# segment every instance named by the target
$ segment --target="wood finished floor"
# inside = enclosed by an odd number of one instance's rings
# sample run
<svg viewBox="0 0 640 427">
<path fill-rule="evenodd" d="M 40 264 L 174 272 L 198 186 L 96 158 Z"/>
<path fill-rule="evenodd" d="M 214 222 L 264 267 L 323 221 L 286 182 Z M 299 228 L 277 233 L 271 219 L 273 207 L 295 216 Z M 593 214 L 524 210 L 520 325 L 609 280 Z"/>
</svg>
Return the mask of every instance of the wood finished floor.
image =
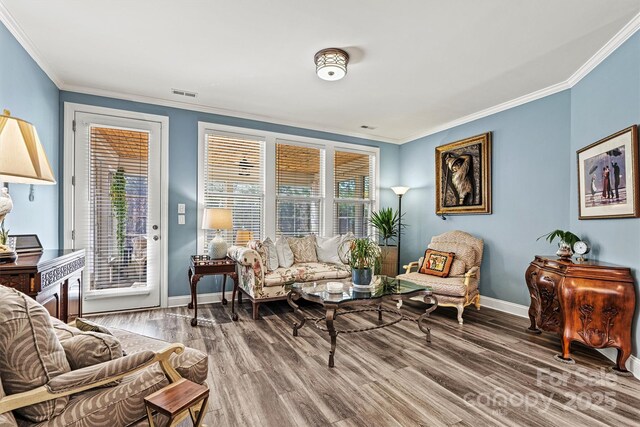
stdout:
<svg viewBox="0 0 640 427">
<path fill-rule="evenodd" d="M 327 368 L 329 345 L 327 333 L 316 330 L 309 321 L 295 339 L 291 332 L 293 314 L 286 303 L 272 303 L 261 306 L 262 320 L 251 321 L 250 304 L 245 302 L 239 310 L 239 322 L 230 321 L 230 305 L 211 304 L 199 307 L 199 327 L 192 328 L 189 323 L 192 312 L 185 307 L 94 317 L 97 322 L 169 341 L 180 342 L 209 354 L 209 384 L 211 395 L 205 423 L 209 426 L 603 426 L 631 426 L 640 424 L 640 380 L 607 375 L 603 368 L 613 364 L 595 351 L 576 345 L 572 346 L 576 365 L 560 364 L 551 357 L 561 350 L 554 334 L 531 335 L 525 332 L 528 320 L 485 308 L 465 310 L 465 325 L 459 326 L 455 319 L 455 309 L 440 307 L 431 317 L 432 343 L 428 345 L 415 323 L 404 321 L 385 329 L 357 334 L 338 335 L 335 368 Z M 377 320 L 373 312 L 338 318 L 337 325 L 342 328 L 359 327 Z M 322 315 L 317 306 L 308 304 L 302 307 L 309 315 Z M 415 314 L 421 313 L 421 305 L 405 304 L 404 309 Z"/>
</svg>

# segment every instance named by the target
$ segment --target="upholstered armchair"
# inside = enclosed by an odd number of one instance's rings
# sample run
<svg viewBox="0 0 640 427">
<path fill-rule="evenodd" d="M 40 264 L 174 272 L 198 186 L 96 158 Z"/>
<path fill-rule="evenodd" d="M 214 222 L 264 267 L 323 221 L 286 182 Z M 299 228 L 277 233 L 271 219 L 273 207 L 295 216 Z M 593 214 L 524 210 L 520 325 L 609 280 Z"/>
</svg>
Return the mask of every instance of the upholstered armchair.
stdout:
<svg viewBox="0 0 640 427">
<path fill-rule="evenodd" d="M 205 383 L 208 370 L 208 358 L 206 354 L 179 344 L 171 344 L 122 330 L 82 331 L 51 317 L 40 304 L 16 290 L 0 285 L 0 322 L 3 326 L 0 331 L 0 426 L 81 426 L 104 427 L 139 425 L 147 425 L 144 397 L 183 377 L 198 383 Z M 157 419 L 162 423 L 167 419 Z"/>
<path fill-rule="evenodd" d="M 419 284 L 431 286 L 440 306 L 451 306 L 457 308 L 457 317 L 459 324 L 463 324 L 463 312 L 465 307 L 474 304 L 476 308 L 480 310 L 480 296 L 478 288 L 480 276 L 480 268 L 483 252 L 483 241 L 463 231 L 451 231 L 432 238 L 428 248 L 439 251 L 455 253 L 449 277 L 438 277 L 418 272 L 424 258 L 404 266 L 406 272 L 397 277 L 412 281 Z"/>
</svg>

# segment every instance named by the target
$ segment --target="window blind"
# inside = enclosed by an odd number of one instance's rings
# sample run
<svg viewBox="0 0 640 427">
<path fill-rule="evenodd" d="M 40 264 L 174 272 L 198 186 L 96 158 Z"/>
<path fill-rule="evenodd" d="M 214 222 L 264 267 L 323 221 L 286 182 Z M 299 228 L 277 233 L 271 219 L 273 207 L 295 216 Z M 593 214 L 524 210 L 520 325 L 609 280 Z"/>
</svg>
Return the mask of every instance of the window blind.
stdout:
<svg viewBox="0 0 640 427">
<path fill-rule="evenodd" d="M 375 156 L 370 154 L 336 150 L 334 156 L 334 234 L 344 234 L 351 231 L 358 237 L 367 237 L 370 233 L 369 217 L 375 198 Z"/>
<path fill-rule="evenodd" d="M 276 225 L 278 234 L 288 236 L 301 236 L 311 233 L 320 234 L 321 214 L 323 203 L 323 184 L 322 180 L 324 169 L 324 150 L 314 147 L 290 144 L 283 141 L 276 141 Z"/>
<path fill-rule="evenodd" d="M 147 241 L 148 191 L 149 132 L 96 126 L 89 126 L 89 149 L 89 236 L 91 236 L 87 250 L 90 289 L 95 290 L 146 286 Z"/>
<path fill-rule="evenodd" d="M 265 140 L 254 136 L 237 134 L 212 132 L 205 135 L 204 194 L 204 208 L 224 208 L 232 210 L 233 230 L 222 230 L 222 235 L 229 245 L 238 244 L 244 246 L 249 239 L 262 239 L 262 231 L 264 204 L 264 176 Z M 205 230 L 205 249 L 209 242 L 215 234 L 215 230 Z"/>
</svg>

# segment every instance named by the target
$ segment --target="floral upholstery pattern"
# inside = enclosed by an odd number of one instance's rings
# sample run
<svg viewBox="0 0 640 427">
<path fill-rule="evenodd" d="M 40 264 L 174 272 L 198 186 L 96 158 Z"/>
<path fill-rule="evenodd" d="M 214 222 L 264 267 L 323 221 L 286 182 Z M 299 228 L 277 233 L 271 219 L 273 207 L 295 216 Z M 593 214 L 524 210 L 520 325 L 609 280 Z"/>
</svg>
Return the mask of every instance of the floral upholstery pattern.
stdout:
<svg viewBox="0 0 640 427">
<path fill-rule="evenodd" d="M 313 262 L 307 263 L 298 263 L 288 268 L 281 267 L 269 273 L 265 273 L 259 254 L 252 249 L 233 246 L 228 249 L 228 255 L 237 262 L 239 285 L 248 295 L 255 299 L 261 299 L 277 297 L 285 298 L 290 289 L 290 285 L 294 282 L 349 277 L 351 273 L 349 265 Z"/>
</svg>

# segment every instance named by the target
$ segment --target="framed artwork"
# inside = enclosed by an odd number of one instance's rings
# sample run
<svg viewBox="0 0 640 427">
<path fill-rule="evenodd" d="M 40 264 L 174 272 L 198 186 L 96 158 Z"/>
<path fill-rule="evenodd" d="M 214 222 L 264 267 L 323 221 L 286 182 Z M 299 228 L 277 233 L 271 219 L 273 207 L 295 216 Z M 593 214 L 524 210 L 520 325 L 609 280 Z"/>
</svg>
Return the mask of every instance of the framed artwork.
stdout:
<svg viewBox="0 0 640 427">
<path fill-rule="evenodd" d="M 638 150 L 638 143 L 637 126 L 633 125 L 577 151 L 579 219 L 593 219 L 635 217 L 639 216 Z"/>
<path fill-rule="evenodd" d="M 435 148 L 436 192 L 436 214 L 492 214 L 491 195 L 491 131 L 483 134 L 440 146 Z"/>
<path fill-rule="evenodd" d="M 17 235 L 9 236 L 9 240 L 13 238 L 14 248 L 15 252 L 19 254 L 42 252 L 43 249 L 39 239 L 36 234 L 27 234 L 23 235 Z"/>
</svg>

